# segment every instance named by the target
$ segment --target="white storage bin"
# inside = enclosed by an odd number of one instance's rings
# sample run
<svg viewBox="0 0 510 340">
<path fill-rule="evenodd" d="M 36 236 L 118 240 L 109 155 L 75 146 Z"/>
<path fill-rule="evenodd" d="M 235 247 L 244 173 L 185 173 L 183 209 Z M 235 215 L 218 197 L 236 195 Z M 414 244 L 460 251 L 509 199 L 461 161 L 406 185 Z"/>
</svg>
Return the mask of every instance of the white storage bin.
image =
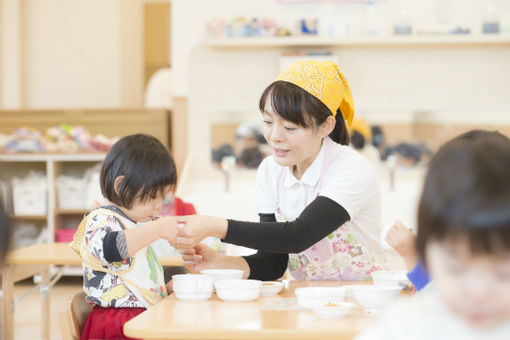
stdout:
<svg viewBox="0 0 510 340">
<path fill-rule="evenodd" d="M 7 213 L 11 213 L 12 211 L 12 199 L 10 189 L 8 182 L 0 180 L 0 198 L 3 204 L 4 211 Z"/>
<path fill-rule="evenodd" d="M 58 195 L 58 207 L 61 209 L 87 209 L 86 202 L 87 182 L 86 178 L 77 178 L 69 176 L 62 175 L 57 178 L 56 184 Z"/>
<path fill-rule="evenodd" d="M 46 177 L 43 173 L 30 172 L 28 176 L 22 179 L 16 178 L 12 178 L 13 209 L 15 215 L 24 216 L 37 215 L 35 216 L 46 215 L 47 211 L 47 186 Z"/>
<path fill-rule="evenodd" d="M 101 192 L 100 181 L 100 169 L 92 168 L 91 167 L 90 171 L 91 172 L 87 171 L 87 181 L 86 200 L 85 204 L 87 209 L 92 209 L 97 206 L 105 204 L 106 201 Z"/>
</svg>

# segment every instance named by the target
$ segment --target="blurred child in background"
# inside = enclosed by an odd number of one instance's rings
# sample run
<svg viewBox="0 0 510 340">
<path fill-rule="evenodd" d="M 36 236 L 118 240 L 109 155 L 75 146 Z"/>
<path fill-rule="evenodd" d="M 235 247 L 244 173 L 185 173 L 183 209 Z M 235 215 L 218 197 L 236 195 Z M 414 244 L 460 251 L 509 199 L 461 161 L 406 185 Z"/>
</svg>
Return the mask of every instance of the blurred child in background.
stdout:
<svg viewBox="0 0 510 340">
<path fill-rule="evenodd" d="M 349 130 L 350 134 L 350 145 L 357 151 L 371 161 L 373 165 L 377 167 L 380 163 L 381 157 L 379 152 L 377 148 L 373 146 L 371 142 L 372 138 L 371 128 L 369 126 L 362 118 L 354 118 L 351 125 Z"/>
</svg>

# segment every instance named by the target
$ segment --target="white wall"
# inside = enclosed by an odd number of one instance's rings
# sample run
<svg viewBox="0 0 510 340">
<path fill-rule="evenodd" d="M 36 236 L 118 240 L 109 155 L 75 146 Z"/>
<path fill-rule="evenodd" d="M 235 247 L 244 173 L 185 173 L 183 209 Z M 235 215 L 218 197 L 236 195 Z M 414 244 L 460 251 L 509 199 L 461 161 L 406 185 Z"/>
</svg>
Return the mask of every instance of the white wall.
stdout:
<svg viewBox="0 0 510 340">
<path fill-rule="evenodd" d="M 140 106 L 142 102 L 143 80 L 143 64 L 142 17 L 144 0 L 43 0 L 0 0 L 2 4 L 1 20 L 2 48 L 0 53 L 1 73 L 1 94 L 0 107 L 5 108 L 83 108 Z"/>
<path fill-rule="evenodd" d="M 21 98 L 21 58 L 22 54 L 20 37 L 21 35 L 21 26 L 20 3 L 18 0 L 0 0 L 0 58 L 0 106 L 7 109 L 16 108 L 20 106 Z"/>
<path fill-rule="evenodd" d="M 26 106 L 36 108 L 65 107 L 114 107 L 120 105 L 119 77 L 120 41 L 119 0 L 104 1 L 100 0 L 77 1 L 57 0 L 29 0 L 26 5 Z"/>
<path fill-rule="evenodd" d="M 172 0 L 171 36 L 172 42 L 172 66 L 174 77 L 174 96 L 187 96 L 189 91 L 189 63 L 190 53 L 194 46 L 206 41 L 206 25 L 208 20 L 215 17 L 229 19 L 234 16 L 257 17 L 271 17 L 290 27 L 300 18 L 311 18 L 322 17 L 334 23 L 338 32 L 345 31 L 345 26 L 349 25 L 351 34 L 361 34 L 364 30 L 366 10 L 364 4 L 348 3 L 340 4 L 336 3 L 302 4 L 282 4 L 275 0 Z M 407 4 L 409 11 L 409 17 L 413 24 L 415 31 L 422 30 L 441 29 L 457 24 L 472 27 L 473 33 L 480 33 L 480 22 L 485 4 L 492 1 L 497 5 L 498 15 L 505 28 L 510 32 L 510 1 L 506 0 L 430 0 L 426 1 L 408 0 L 386 0 L 377 4 L 378 22 L 381 34 L 389 34 L 398 11 L 398 6 L 401 1 Z"/>
</svg>

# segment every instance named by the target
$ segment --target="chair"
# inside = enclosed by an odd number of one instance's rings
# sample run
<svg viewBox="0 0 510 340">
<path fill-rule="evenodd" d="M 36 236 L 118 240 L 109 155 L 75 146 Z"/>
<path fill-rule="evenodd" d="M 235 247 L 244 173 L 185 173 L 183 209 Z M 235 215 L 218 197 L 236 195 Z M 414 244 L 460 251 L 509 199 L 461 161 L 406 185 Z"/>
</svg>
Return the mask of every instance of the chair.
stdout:
<svg viewBox="0 0 510 340">
<path fill-rule="evenodd" d="M 65 312 L 60 313 L 59 319 L 61 330 L 62 335 L 64 340 L 79 340 L 81 332 L 90 312 L 91 312 L 92 308 L 91 304 L 87 303 L 85 299 L 86 295 L 82 290 L 73 296 L 69 302 L 68 307 Z"/>
</svg>

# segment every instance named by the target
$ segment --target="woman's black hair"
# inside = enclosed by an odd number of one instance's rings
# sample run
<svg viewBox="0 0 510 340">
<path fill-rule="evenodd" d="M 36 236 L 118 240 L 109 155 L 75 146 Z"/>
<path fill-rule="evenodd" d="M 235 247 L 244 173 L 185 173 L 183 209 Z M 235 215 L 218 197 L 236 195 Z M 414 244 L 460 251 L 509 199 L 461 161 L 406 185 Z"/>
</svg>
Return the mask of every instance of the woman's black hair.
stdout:
<svg viewBox="0 0 510 340">
<path fill-rule="evenodd" d="M 262 113 L 264 111 L 266 100 L 270 97 L 272 106 L 275 112 L 283 119 L 303 127 L 307 128 L 311 126 L 317 127 L 324 123 L 328 117 L 332 115 L 332 113 L 327 106 L 314 96 L 298 86 L 292 83 L 284 81 L 275 81 L 266 88 L 262 94 L 259 103 L 259 108 Z M 335 127 L 329 136 L 334 142 L 344 145 L 349 145 L 349 135 L 346 127 L 344 118 L 339 108 L 335 115 L 336 121 Z"/>
<path fill-rule="evenodd" d="M 0 267 L 3 265 L 5 258 L 6 253 L 8 249 L 11 239 L 11 233 L 10 222 L 8 217 L 4 209 L 4 207 L 1 197 L 0 200 Z"/>
<path fill-rule="evenodd" d="M 472 253 L 494 254 L 510 250 L 510 140 L 498 132 L 474 130 L 459 136 L 448 142 L 432 157 L 418 208 L 418 225 L 417 250 L 420 257 L 425 260 L 426 245 L 431 241 L 456 240 L 467 240 Z"/>
<path fill-rule="evenodd" d="M 134 134 L 122 138 L 112 146 L 107 154 L 102 166 L 100 180 L 102 194 L 112 203 L 130 209 L 136 200 L 143 202 L 157 197 L 158 193 L 163 195 L 166 188 L 170 187 L 174 192 L 177 179 L 176 168 L 172 157 L 162 143 L 154 137 L 146 134 Z M 116 193 L 114 186 L 115 179 L 120 176 L 124 176 Z"/>
</svg>

